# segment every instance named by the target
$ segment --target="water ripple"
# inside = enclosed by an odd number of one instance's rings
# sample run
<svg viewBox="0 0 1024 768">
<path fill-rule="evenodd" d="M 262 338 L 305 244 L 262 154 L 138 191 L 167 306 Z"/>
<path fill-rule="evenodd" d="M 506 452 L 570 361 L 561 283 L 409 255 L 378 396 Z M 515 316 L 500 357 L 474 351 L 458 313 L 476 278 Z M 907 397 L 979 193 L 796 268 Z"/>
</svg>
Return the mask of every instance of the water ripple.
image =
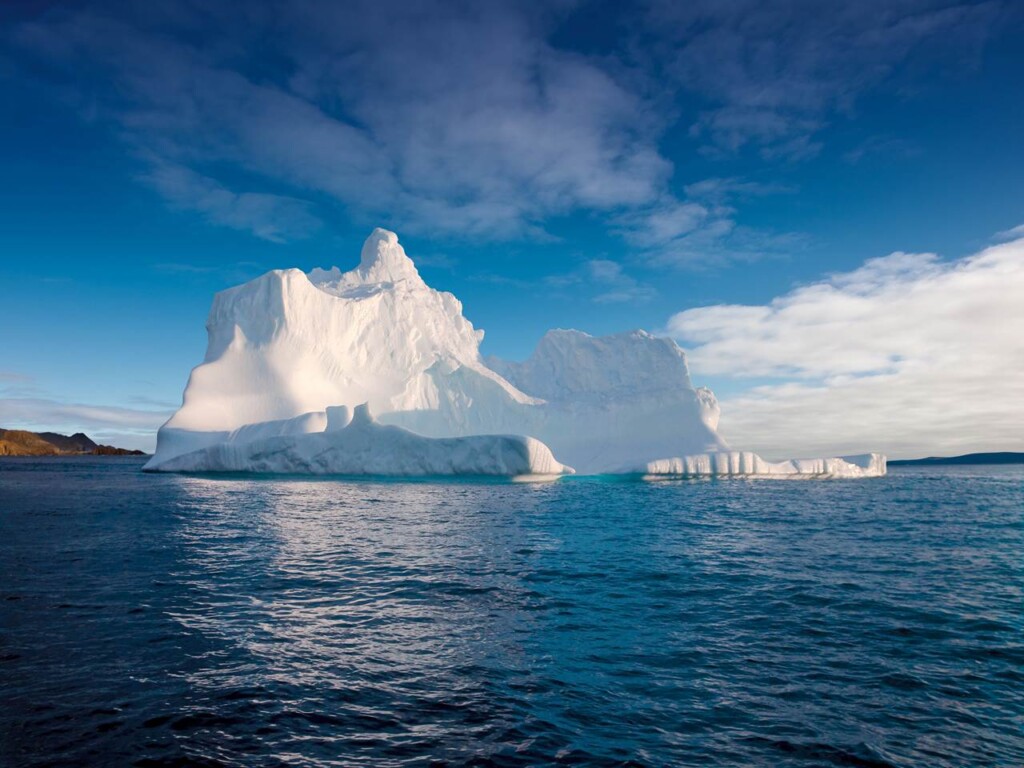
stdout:
<svg viewBox="0 0 1024 768">
<path fill-rule="evenodd" d="M 73 460 L 0 462 L 0 763 L 13 765 L 262 766 L 762 765 L 767 766 L 1012 766 L 1024 764 L 1024 478 L 1021 469 L 899 470 L 878 482 L 671 482 L 648 484 L 578 480 L 554 484 L 344 482 L 280 478 L 261 480 L 142 476 L 135 461 Z"/>
</svg>

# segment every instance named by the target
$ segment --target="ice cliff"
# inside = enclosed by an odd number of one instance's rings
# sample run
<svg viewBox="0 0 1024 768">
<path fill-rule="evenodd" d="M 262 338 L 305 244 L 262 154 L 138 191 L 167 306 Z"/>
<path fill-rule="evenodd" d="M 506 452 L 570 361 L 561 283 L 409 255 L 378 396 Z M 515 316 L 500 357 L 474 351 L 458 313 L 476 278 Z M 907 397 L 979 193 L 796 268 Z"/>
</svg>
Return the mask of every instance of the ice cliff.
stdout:
<svg viewBox="0 0 1024 768">
<path fill-rule="evenodd" d="M 573 470 L 556 461 L 547 446 L 534 438 L 509 435 L 480 435 L 452 438 L 433 438 L 421 436 L 397 426 L 383 426 L 373 419 L 367 405 L 357 406 L 350 420 L 347 407 L 328 408 L 323 430 L 304 434 L 298 439 L 293 435 L 265 436 L 242 440 L 228 440 L 168 459 L 158 467 L 164 471 L 189 471 L 424 476 L 449 475 L 548 476 L 571 474 Z"/>
<path fill-rule="evenodd" d="M 482 334 L 462 314 L 462 304 L 451 294 L 429 288 L 393 233 L 377 228 L 364 244 L 359 265 L 353 271 L 280 269 L 216 295 L 207 322 L 209 340 L 205 360 L 191 372 L 181 407 L 159 431 L 157 450 L 145 469 L 169 471 L 275 471 L 359 474 L 561 474 L 571 466 L 581 473 L 621 472 L 654 475 L 721 474 L 689 470 L 718 467 L 722 460 L 692 461 L 693 457 L 728 454 L 729 448 L 717 434 L 718 404 L 710 390 L 692 387 L 683 351 L 671 340 L 637 331 L 598 338 L 573 330 L 549 331 L 526 362 L 514 363 L 480 356 Z M 355 425 L 338 425 L 342 415 L 360 407 L 365 416 Z M 800 474 L 799 464 L 784 471 L 758 459 L 766 474 Z M 872 472 L 850 463 L 851 474 Z"/>
</svg>

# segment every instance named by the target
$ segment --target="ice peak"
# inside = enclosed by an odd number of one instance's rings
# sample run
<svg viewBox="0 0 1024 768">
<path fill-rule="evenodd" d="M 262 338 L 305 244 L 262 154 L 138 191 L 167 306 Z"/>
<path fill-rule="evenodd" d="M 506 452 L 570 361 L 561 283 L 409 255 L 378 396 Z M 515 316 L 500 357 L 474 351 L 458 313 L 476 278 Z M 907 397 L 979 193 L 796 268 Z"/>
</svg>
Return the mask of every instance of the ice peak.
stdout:
<svg viewBox="0 0 1024 768">
<path fill-rule="evenodd" d="M 396 233 L 380 228 L 375 228 L 362 246 L 361 259 L 358 271 L 366 282 L 383 283 L 392 283 L 402 280 L 411 280 L 422 282 L 414 263 L 406 254 L 399 241 Z"/>
<path fill-rule="evenodd" d="M 375 422 L 368 401 L 356 406 L 353 411 L 349 426 L 356 427 L 366 426 Z"/>
<path fill-rule="evenodd" d="M 343 272 L 336 266 L 329 269 L 314 268 L 308 275 L 309 281 L 320 290 L 339 297 L 350 298 L 365 298 L 399 286 L 417 291 L 429 290 L 419 274 L 413 261 L 406 254 L 395 233 L 381 228 L 376 228 L 364 242 L 359 265 L 351 271 Z"/>
</svg>

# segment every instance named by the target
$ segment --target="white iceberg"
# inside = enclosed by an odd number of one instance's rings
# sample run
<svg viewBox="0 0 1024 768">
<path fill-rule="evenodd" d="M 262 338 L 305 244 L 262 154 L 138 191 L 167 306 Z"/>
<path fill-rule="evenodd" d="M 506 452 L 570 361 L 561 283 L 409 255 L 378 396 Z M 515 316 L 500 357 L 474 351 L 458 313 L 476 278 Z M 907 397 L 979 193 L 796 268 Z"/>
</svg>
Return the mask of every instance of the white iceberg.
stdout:
<svg viewBox="0 0 1024 768">
<path fill-rule="evenodd" d="M 770 462 L 751 452 L 730 451 L 685 456 L 654 461 L 636 469 L 636 473 L 652 478 L 747 477 L 782 478 L 853 478 L 876 477 L 886 474 L 886 456 L 874 453 L 829 458 L 795 459 L 777 462 Z"/>
<path fill-rule="evenodd" d="M 433 438 L 421 436 L 400 427 L 381 425 L 372 418 L 367 404 L 356 407 L 350 421 L 346 407 L 328 409 L 324 431 L 299 434 L 283 434 L 222 442 L 168 459 L 158 468 L 173 472 L 226 472 L 418 476 L 453 475 L 526 477 L 535 478 L 570 474 L 574 471 L 556 461 L 548 447 L 534 438 L 505 435 L 481 435 L 451 438 Z M 320 414 L 309 414 L 315 420 Z"/>
<path fill-rule="evenodd" d="M 691 385 L 684 352 L 674 341 L 638 331 L 597 338 L 575 330 L 554 330 L 545 335 L 528 361 L 515 363 L 480 356 L 482 334 L 462 315 L 462 304 L 451 294 L 427 287 L 393 233 L 377 228 L 364 244 L 359 266 L 353 270 L 276 270 L 215 296 L 207 324 L 209 340 L 204 362 L 191 372 L 181 407 L 159 431 L 157 449 L 145 469 L 164 471 L 256 471 L 361 474 L 423 474 L 417 467 L 433 467 L 437 474 L 561 474 L 568 464 L 585 474 L 616 472 L 684 476 L 688 467 L 704 466 L 702 456 L 733 455 L 717 431 L 719 408 L 712 392 Z M 793 471 L 771 471 L 763 474 L 851 475 L 836 458 L 819 464 L 788 462 Z M 364 403 L 381 423 L 338 429 L 340 416 Z M 749 466 L 775 466 L 759 459 Z M 485 454 L 474 464 L 472 452 Z"/>
</svg>

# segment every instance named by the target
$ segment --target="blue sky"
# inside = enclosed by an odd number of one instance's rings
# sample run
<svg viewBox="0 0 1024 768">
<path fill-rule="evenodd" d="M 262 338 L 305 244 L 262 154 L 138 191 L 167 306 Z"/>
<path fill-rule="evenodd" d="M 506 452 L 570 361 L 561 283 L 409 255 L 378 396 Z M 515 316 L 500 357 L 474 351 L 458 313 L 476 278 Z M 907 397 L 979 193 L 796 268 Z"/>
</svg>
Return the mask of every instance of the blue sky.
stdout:
<svg viewBox="0 0 1024 768">
<path fill-rule="evenodd" d="M 975 400 L 980 381 L 999 377 L 1008 389 L 1024 387 L 1019 347 L 978 364 L 977 379 L 922 393 L 910 368 L 940 364 L 926 338 L 884 350 L 885 364 L 805 363 L 810 357 L 828 357 L 767 342 L 791 334 L 812 338 L 823 325 L 791 327 L 775 312 L 760 326 L 759 347 L 779 356 L 777 366 L 743 364 L 758 357 L 739 342 L 750 335 L 740 315 L 707 314 L 716 306 L 800 304 L 802 285 L 863 292 L 901 326 L 936 325 L 928 307 L 893 307 L 891 295 L 979 291 L 978 304 L 1002 308 L 1006 325 L 1023 326 L 1013 279 L 966 281 L 972 257 L 1024 222 L 1024 29 L 1019 3 L 930 1 L 625 3 L 10 2 L 0 9 L 0 298 L 7 317 L 0 335 L 0 426 L 81 430 L 121 444 L 152 448 L 154 427 L 178 404 L 189 368 L 201 361 L 212 293 L 276 267 L 354 266 L 363 238 L 378 224 L 396 230 L 430 285 L 456 293 L 469 318 L 487 331 L 484 352 L 521 359 L 550 327 L 574 327 L 598 334 L 637 327 L 672 333 L 693 351 L 691 369 L 697 383 L 709 383 L 721 398 L 733 442 L 766 449 L 780 429 L 768 415 L 797 389 L 815 395 L 786 406 L 805 415 L 785 423 L 806 434 L 815 424 L 835 425 L 811 441 L 814 449 L 874 448 L 874 441 L 896 453 L 1020 447 L 1009 430 L 1017 405 L 966 409 L 940 430 L 891 436 L 891 416 L 858 431 L 838 417 L 839 402 L 854 401 L 884 380 L 897 393 L 942 404 Z M 843 277 L 892 252 L 939 255 L 877 270 L 871 288 L 849 288 Z M 985 330 L 969 314 L 954 329 L 958 344 Z M 850 318 L 848 333 L 903 336 Z M 744 355 L 734 366 L 722 364 L 729 350 Z M 1020 266 L 1008 250 L 999 269 Z"/>
</svg>

